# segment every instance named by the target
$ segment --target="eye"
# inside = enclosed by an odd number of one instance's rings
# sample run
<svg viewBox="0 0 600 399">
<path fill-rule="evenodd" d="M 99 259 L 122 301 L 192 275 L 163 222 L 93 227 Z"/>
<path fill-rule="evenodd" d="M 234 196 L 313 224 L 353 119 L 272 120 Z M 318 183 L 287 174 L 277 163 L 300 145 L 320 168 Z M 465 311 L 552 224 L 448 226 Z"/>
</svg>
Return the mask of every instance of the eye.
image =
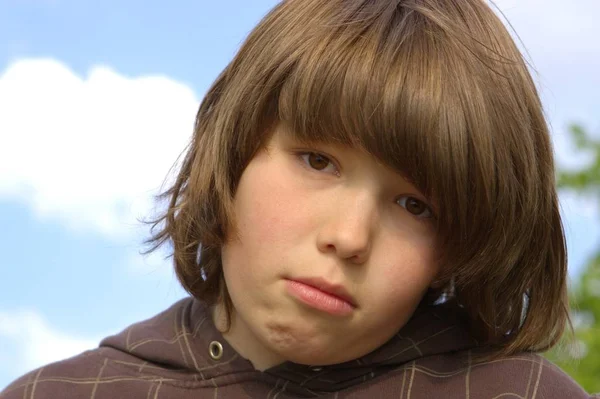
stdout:
<svg viewBox="0 0 600 399">
<path fill-rule="evenodd" d="M 331 161 L 328 157 L 319 153 L 313 152 L 308 152 L 299 154 L 305 164 L 312 169 L 329 173 L 338 174 L 337 168 Z"/>
<path fill-rule="evenodd" d="M 409 212 L 413 215 L 423 219 L 428 219 L 433 217 L 433 213 L 428 205 L 422 201 L 413 197 L 407 196 L 402 196 L 397 202 Z"/>
</svg>

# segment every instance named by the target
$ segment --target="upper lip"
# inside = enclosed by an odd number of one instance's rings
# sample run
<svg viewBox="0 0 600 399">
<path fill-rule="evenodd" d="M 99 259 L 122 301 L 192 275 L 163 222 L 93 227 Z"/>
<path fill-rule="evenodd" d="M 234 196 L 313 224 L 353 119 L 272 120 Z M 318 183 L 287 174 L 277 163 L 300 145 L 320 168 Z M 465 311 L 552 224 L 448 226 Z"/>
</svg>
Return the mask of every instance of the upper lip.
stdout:
<svg viewBox="0 0 600 399">
<path fill-rule="evenodd" d="M 308 285 L 326 293 L 337 297 L 347 302 L 356 308 L 356 302 L 350 293 L 346 290 L 344 286 L 337 284 L 331 283 L 319 277 L 315 278 L 292 278 L 291 280 L 299 282 Z"/>
</svg>

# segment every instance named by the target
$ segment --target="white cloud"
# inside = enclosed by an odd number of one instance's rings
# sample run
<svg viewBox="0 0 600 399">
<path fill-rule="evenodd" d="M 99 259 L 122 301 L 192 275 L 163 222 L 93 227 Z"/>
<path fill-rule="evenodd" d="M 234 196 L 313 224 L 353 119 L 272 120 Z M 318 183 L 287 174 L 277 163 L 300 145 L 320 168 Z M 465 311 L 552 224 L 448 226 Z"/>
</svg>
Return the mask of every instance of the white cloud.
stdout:
<svg viewBox="0 0 600 399">
<path fill-rule="evenodd" d="M 1 367 L 6 368 L 5 372 L 15 378 L 26 372 L 46 364 L 67 358 L 78 354 L 86 350 L 97 347 L 103 335 L 98 337 L 75 337 L 56 330 L 48 325 L 41 315 L 34 311 L 28 311 L 6 312 L 0 311 L 0 347 L 4 347 L 4 350 L 0 351 Z"/>
<path fill-rule="evenodd" d="M 42 217 L 57 217 L 71 227 L 97 230 L 112 236 L 126 234 L 137 225 L 136 218 L 147 216 L 152 203 L 151 196 L 156 193 L 166 175 L 191 136 L 198 101 L 190 87 L 161 76 L 130 78 L 121 75 L 106 67 L 94 67 L 85 78 L 78 76 L 60 62 L 49 59 L 29 59 L 12 63 L 0 76 L 0 196 L 26 201 Z"/>
</svg>

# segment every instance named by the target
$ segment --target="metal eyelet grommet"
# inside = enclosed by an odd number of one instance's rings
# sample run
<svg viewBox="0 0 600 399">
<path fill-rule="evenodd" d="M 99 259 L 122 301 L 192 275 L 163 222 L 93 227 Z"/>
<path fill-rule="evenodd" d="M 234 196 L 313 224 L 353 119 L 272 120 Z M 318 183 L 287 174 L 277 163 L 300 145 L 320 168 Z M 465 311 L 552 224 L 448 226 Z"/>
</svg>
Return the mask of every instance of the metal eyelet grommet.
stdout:
<svg viewBox="0 0 600 399">
<path fill-rule="evenodd" d="M 223 347 L 221 343 L 217 341 L 212 341 L 209 345 L 209 353 L 212 359 L 215 360 L 219 360 L 222 358 L 223 354 Z"/>
</svg>

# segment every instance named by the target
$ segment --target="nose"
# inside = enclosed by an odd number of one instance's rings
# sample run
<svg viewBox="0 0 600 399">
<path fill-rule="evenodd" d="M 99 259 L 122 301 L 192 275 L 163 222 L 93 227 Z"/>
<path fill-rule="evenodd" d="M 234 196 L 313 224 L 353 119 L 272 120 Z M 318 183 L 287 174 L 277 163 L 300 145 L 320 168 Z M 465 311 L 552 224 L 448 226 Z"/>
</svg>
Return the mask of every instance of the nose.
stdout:
<svg viewBox="0 0 600 399">
<path fill-rule="evenodd" d="M 377 204 L 372 195 L 351 193 L 352 195 L 337 196 L 338 201 L 332 201 L 332 206 L 328 208 L 328 213 L 324 218 L 325 222 L 321 227 L 317 237 L 317 245 L 320 252 L 325 253 L 333 253 L 340 258 L 357 264 L 364 263 L 368 258 L 371 250 L 374 231 L 377 221 Z"/>
</svg>

